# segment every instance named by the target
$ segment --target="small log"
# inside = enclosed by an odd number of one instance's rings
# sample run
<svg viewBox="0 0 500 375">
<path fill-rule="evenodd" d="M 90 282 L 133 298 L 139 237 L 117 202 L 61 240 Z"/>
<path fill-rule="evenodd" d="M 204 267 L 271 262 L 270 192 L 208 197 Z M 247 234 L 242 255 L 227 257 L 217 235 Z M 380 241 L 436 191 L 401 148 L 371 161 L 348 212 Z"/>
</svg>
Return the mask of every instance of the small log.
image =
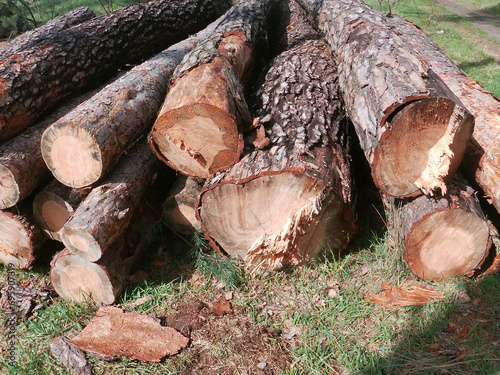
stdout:
<svg viewBox="0 0 500 375">
<path fill-rule="evenodd" d="M 30 269 L 35 261 L 41 254 L 40 250 L 45 242 L 48 238 L 36 224 L 31 209 L 31 205 L 25 201 L 23 204 L 8 210 L 0 211 L 0 260 L 6 264 L 11 264 L 21 269 Z"/>
<path fill-rule="evenodd" d="M 171 74 L 187 52 L 192 49 L 197 42 L 212 34 L 220 19 L 219 19 L 197 34 L 172 46 L 149 60 L 134 68 L 89 99 L 48 128 L 42 138 L 42 155 L 49 169 L 56 178 L 67 186 L 78 188 L 91 185 L 109 172 L 126 150 L 133 146 L 135 141 L 150 130 L 168 90 Z"/>
<path fill-rule="evenodd" d="M 397 247 L 403 249 L 406 262 L 411 272 L 421 279 L 439 281 L 460 275 L 468 275 L 482 264 L 488 253 L 491 243 L 489 227 L 481 208 L 475 191 L 460 178 L 456 177 L 447 185 L 447 193 L 439 197 L 432 197 L 422 196 L 411 199 L 400 200 L 388 197 L 382 198 L 391 218 L 389 232 L 394 239 Z"/>
<path fill-rule="evenodd" d="M 270 6 L 270 0 L 241 0 L 231 9 L 212 35 L 202 42 L 185 57 L 174 73 L 172 86 L 159 113 L 150 136 L 150 143 L 157 156 L 168 165 L 186 175 L 202 178 L 209 178 L 219 171 L 229 167 L 238 161 L 243 145 L 241 131 L 252 123 L 243 94 L 243 89 L 240 82 L 250 66 L 254 47 L 262 34 Z"/>
<path fill-rule="evenodd" d="M 67 249 L 84 259 L 92 262 L 100 259 L 110 246 L 126 229 L 129 224 L 134 211 L 148 186 L 149 187 L 156 177 L 155 168 L 157 164 L 157 160 L 145 140 L 139 143 L 117 166 L 115 170 L 84 199 L 62 229 L 61 238 Z"/>
<path fill-rule="evenodd" d="M 185 234 L 192 234 L 201 229 L 201 222 L 196 218 L 195 205 L 201 192 L 205 180 L 179 175 L 163 205 L 163 220 L 167 227 L 178 233 Z"/>
<path fill-rule="evenodd" d="M 349 160 L 344 141 L 346 136 L 342 125 L 346 125 L 345 113 L 338 92 L 336 68 L 327 45 L 319 40 L 307 40 L 279 55 L 273 62 L 259 91 L 262 104 L 261 121 L 266 123 L 271 138 L 267 141 L 256 141 L 265 148 L 253 150 L 227 171 L 218 174 L 214 179 L 207 181 L 200 198 L 197 210 L 207 237 L 214 248 L 223 250 L 232 256 L 244 259 L 247 264 L 271 268 L 299 264 L 312 259 L 326 243 L 335 253 L 345 248 L 355 228 L 351 194 L 352 184 L 350 177 Z M 302 35 L 310 30 L 304 26 L 304 21 L 296 20 L 287 28 L 296 32 L 302 27 Z"/>
<path fill-rule="evenodd" d="M 301 4 L 311 13 L 330 46 L 338 54 L 339 72 L 339 82 L 350 118 L 353 122 L 364 153 L 371 167 L 375 183 L 384 194 L 396 197 L 406 197 L 433 193 L 443 189 L 461 163 L 469 139 L 473 130 L 473 117 L 454 94 L 432 70 L 428 63 L 413 47 L 411 38 L 403 33 L 384 15 L 374 10 L 360 0 L 299 0 Z"/>
<path fill-rule="evenodd" d="M 84 6 L 74 9 L 67 13 L 50 20 L 45 24 L 33 30 L 28 31 L 20 35 L 0 46 L 0 55 L 3 58 L 19 53 L 24 50 L 34 47 L 38 44 L 43 43 L 44 39 L 65 29 L 82 23 L 97 16 L 95 14 L 90 8 Z"/>
<path fill-rule="evenodd" d="M 79 204 L 90 192 L 90 188 L 84 189 L 74 189 L 62 184 L 58 180 L 53 180 L 41 191 L 35 195 L 33 202 L 33 211 L 34 217 L 40 228 L 52 239 L 62 242 L 61 235 L 61 231 L 64 225 L 76 209 Z"/>
<path fill-rule="evenodd" d="M 46 36 L 37 44 L 30 48 L 0 59 L 0 140 L 8 139 L 30 126 L 68 96 L 74 95 L 107 78 L 125 65 L 139 61 L 161 51 L 167 46 L 186 37 L 190 33 L 196 31 L 214 19 L 230 6 L 227 0 L 153 0 L 148 2 L 127 6 L 113 12 Z"/>
</svg>

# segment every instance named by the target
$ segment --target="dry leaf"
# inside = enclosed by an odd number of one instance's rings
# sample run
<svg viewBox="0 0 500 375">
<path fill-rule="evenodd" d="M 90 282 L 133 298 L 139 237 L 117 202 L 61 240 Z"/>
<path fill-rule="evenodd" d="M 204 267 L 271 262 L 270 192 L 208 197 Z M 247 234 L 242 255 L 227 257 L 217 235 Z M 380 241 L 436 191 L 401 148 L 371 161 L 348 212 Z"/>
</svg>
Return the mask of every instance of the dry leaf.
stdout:
<svg viewBox="0 0 500 375">
<path fill-rule="evenodd" d="M 430 287 L 416 284 L 411 284 L 407 286 L 396 287 L 381 282 L 382 291 L 377 294 L 371 296 L 368 300 L 373 303 L 378 304 L 389 310 L 396 310 L 398 306 L 416 306 L 444 300 L 444 297 L 441 293 Z"/>
<path fill-rule="evenodd" d="M 111 359 L 118 356 L 145 361 L 158 362 L 166 356 L 178 353 L 180 349 L 186 347 L 189 340 L 173 328 L 161 326 L 158 322 L 148 316 L 132 312 L 125 312 L 118 308 L 107 306 L 99 309 L 96 315 L 83 331 L 69 341 L 86 352 L 94 353 L 102 357 Z"/>
<path fill-rule="evenodd" d="M 217 301 L 213 303 L 213 310 L 216 315 L 221 316 L 225 314 L 232 314 L 233 312 L 230 304 L 224 297 L 220 297 Z"/>
<path fill-rule="evenodd" d="M 68 342 L 67 338 L 63 336 L 58 336 L 60 337 L 55 338 L 50 345 L 50 351 L 52 355 L 59 359 L 61 363 L 71 371 L 78 375 L 89 375 L 92 373 L 90 365 L 87 360 L 84 353 L 80 349 L 74 345 Z"/>
</svg>

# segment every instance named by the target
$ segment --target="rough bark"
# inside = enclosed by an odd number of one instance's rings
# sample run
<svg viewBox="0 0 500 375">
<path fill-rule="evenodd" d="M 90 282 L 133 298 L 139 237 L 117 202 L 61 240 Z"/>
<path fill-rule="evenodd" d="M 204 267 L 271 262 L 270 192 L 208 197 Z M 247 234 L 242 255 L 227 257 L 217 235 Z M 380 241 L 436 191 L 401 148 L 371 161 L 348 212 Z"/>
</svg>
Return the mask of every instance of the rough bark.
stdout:
<svg viewBox="0 0 500 375">
<path fill-rule="evenodd" d="M 0 260 L 6 264 L 11 264 L 21 269 L 30 269 L 37 257 L 39 257 L 42 246 L 48 238 L 36 224 L 31 211 L 31 204 L 25 203 L 17 207 L 7 210 L 0 211 Z"/>
<path fill-rule="evenodd" d="M 89 99 L 48 128 L 42 139 L 42 155 L 48 167 L 56 178 L 67 186 L 78 188 L 91 185 L 109 172 L 124 152 L 132 146 L 138 138 L 150 130 L 168 90 L 171 74 L 187 52 L 192 49 L 197 42 L 212 34 L 220 18 L 198 34 L 174 45 L 142 64 L 134 68 Z"/>
<path fill-rule="evenodd" d="M 253 150 L 227 171 L 219 174 L 207 183 L 202 192 L 198 205 L 202 226 L 214 248 L 221 248 L 232 256 L 243 258 L 247 264 L 271 268 L 302 263 L 313 258 L 326 243 L 335 253 L 345 247 L 355 227 L 352 206 L 349 160 L 342 127 L 346 123 L 345 114 L 338 92 L 336 68 L 326 44 L 319 40 L 307 40 L 278 56 L 267 73 L 265 81 L 258 91 L 262 104 L 260 119 L 266 126 L 270 143 L 256 141 L 265 147 Z M 296 32 L 302 27 L 302 34 L 308 31 L 301 19 L 293 20 L 289 28 Z"/>
<path fill-rule="evenodd" d="M 488 224 L 482 211 L 475 191 L 460 178 L 454 177 L 447 187 L 447 193 L 439 197 L 432 197 L 422 196 L 412 199 L 401 200 L 385 197 L 384 203 L 390 215 L 390 234 L 394 238 L 396 246 L 404 251 L 404 256 L 411 272 L 422 279 L 440 281 L 458 275 L 467 275 L 479 267 L 487 256 L 491 243 Z"/>
<path fill-rule="evenodd" d="M 114 241 L 125 231 L 130 222 L 133 213 L 146 189 L 153 181 L 156 176 L 155 169 L 158 162 L 145 141 L 141 141 L 118 165 L 115 170 L 84 199 L 62 229 L 61 236 L 62 241 L 69 250 L 84 259 L 90 261 L 98 261 Z"/>
<path fill-rule="evenodd" d="M 253 50 L 262 33 L 270 7 L 271 0 L 254 0 L 246 1 L 240 0 L 229 12 L 212 35 L 199 44 L 184 59 L 175 71 L 172 86 L 164 102 L 153 128 L 150 138 L 151 145 L 158 157 L 171 167 L 187 175 L 202 178 L 207 178 L 237 162 L 243 146 L 241 131 L 252 123 L 243 94 L 241 80 L 251 65 Z"/>
<path fill-rule="evenodd" d="M 163 220 L 170 229 L 178 233 L 185 234 L 192 234 L 201 229 L 201 222 L 196 218 L 195 205 L 201 192 L 203 186 L 204 180 L 180 175 L 176 181 L 163 205 Z"/>
<path fill-rule="evenodd" d="M 41 191 L 35 195 L 33 202 L 33 212 L 35 220 L 41 229 L 52 239 L 62 242 L 61 235 L 61 231 L 64 225 L 76 209 L 79 204 L 90 192 L 90 188 L 84 189 L 74 189 L 62 184 L 58 180 L 53 180 Z"/>
<path fill-rule="evenodd" d="M 413 48 L 411 40 L 385 16 L 366 5 L 360 0 L 299 0 L 301 4 L 312 14 L 330 46 L 338 54 L 339 80 L 349 116 L 353 122 L 364 153 L 371 166 L 375 184 L 387 195 L 400 197 L 420 195 L 420 190 L 427 194 L 431 194 L 445 187 L 462 160 L 467 143 L 473 131 L 473 118 L 460 101 L 433 71 L 425 59 Z"/>
<path fill-rule="evenodd" d="M 7 57 L 33 47 L 42 42 L 48 37 L 70 27 L 74 26 L 96 17 L 95 13 L 89 7 L 79 7 L 65 14 L 48 21 L 47 23 L 33 30 L 24 33 L 5 43 L 0 46 L 0 55 L 3 59 Z"/>
<path fill-rule="evenodd" d="M 122 66 L 139 61 L 160 51 L 170 44 L 201 28 L 220 14 L 229 6 L 226 0 L 209 1 L 205 0 L 154 0 L 149 2 L 128 6 L 61 31 L 46 37 L 39 44 L 8 57 L 0 60 L 0 140 L 8 139 L 32 124 L 64 98 L 77 93 L 114 73 Z"/>
</svg>

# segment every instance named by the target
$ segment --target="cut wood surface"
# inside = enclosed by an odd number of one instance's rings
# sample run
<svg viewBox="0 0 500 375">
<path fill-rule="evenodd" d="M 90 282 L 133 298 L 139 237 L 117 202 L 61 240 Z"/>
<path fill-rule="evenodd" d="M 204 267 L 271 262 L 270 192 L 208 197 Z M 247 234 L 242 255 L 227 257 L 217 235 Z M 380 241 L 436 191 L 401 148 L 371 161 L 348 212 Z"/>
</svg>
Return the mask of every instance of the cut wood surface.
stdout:
<svg viewBox="0 0 500 375">
<path fill-rule="evenodd" d="M 212 36 L 197 45 L 184 59 L 175 71 L 172 86 L 161 109 L 150 136 L 150 143 L 159 158 L 173 168 L 184 174 L 195 177 L 206 178 L 213 176 L 216 172 L 226 169 L 238 161 L 243 145 L 242 137 L 240 132 L 252 123 L 243 94 L 241 80 L 251 65 L 254 46 L 262 35 L 264 26 L 270 7 L 270 0 L 240 0 L 228 13 L 218 26 Z"/>
<path fill-rule="evenodd" d="M 262 100 L 261 119 L 270 134 L 269 144 L 263 143 L 264 149 L 255 149 L 243 157 L 241 161 L 225 172 L 219 174 L 205 185 L 198 206 L 202 225 L 213 248 L 221 248 L 232 256 L 244 259 L 247 264 L 271 268 L 302 263 L 313 258 L 326 243 L 335 253 L 345 247 L 355 227 L 352 206 L 349 161 L 343 141 L 346 121 L 342 103 L 338 95 L 336 68 L 327 45 L 319 40 L 307 40 L 279 55 L 274 61 L 258 91 Z M 303 19 L 293 20 L 288 29 L 302 29 L 302 35 L 309 31 Z"/>
<path fill-rule="evenodd" d="M 61 231 L 65 223 L 76 209 L 80 202 L 87 196 L 91 189 L 90 188 L 82 189 L 75 189 L 62 184 L 58 180 L 53 180 L 38 193 L 35 196 L 33 200 L 33 213 L 36 221 L 42 230 L 52 239 L 62 242 L 61 235 Z"/>
<path fill-rule="evenodd" d="M 63 99 L 80 92 L 115 73 L 126 64 L 140 61 L 162 50 L 172 43 L 180 40 L 188 34 L 198 30 L 220 15 L 229 5 L 226 0 L 154 0 L 149 2 L 124 7 L 118 10 L 46 36 L 41 42 L 30 48 L 0 59 L 0 140 L 8 139 L 33 124 Z"/>
<path fill-rule="evenodd" d="M 391 219 L 389 232 L 404 251 L 405 259 L 411 272 L 422 279 L 440 281 L 458 275 L 467 275 L 479 267 L 487 256 L 491 243 L 488 224 L 482 211 L 475 191 L 471 188 L 460 178 L 454 177 L 447 187 L 447 193 L 440 197 L 433 197 L 421 196 L 413 199 L 399 200 L 387 197 L 383 199 L 390 214 Z"/>
<path fill-rule="evenodd" d="M 118 237 L 126 230 L 134 211 L 148 186 L 149 187 L 156 177 L 155 169 L 158 161 L 144 139 L 122 159 L 115 169 L 102 183 L 95 187 L 81 203 L 71 217 L 65 224 L 61 233 L 62 242 L 72 252 L 89 261 L 97 261 Z"/>
<path fill-rule="evenodd" d="M 132 147 L 136 140 L 150 130 L 167 92 L 172 72 L 181 61 L 184 55 L 199 41 L 212 34 L 220 18 L 198 34 L 174 45 L 147 61 L 129 71 L 52 125 L 43 135 L 41 148 L 43 157 L 48 167 L 56 178 L 67 186 L 78 188 L 91 185 L 109 172 L 126 150 Z"/>
<path fill-rule="evenodd" d="M 339 80 L 349 116 L 353 122 L 364 153 L 371 166 L 375 183 L 385 194 L 397 197 L 414 196 L 422 193 L 431 194 L 445 188 L 445 183 L 449 181 L 461 162 L 469 139 L 473 130 L 473 117 L 454 94 L 432 70 L 428 63 L 414 48 L 410 37 L 399 31 L 393 20 L 374 10 L 360 0 L 299 0 L 301 4 L 311 13 L 330 46 L 338 54 Z"/>
<path fill-rule="evenodd" d="M 33 263 L 40 254 L 39 250 L 48 238 L 36 224 L 31 209 L 31 204 L 24 202 L 23 204 L 8 210 L 0 211 L 0 260 L 6 264 L 11 264 L 21 269 L 28 269 L 32 267 Z"/>
</svg>

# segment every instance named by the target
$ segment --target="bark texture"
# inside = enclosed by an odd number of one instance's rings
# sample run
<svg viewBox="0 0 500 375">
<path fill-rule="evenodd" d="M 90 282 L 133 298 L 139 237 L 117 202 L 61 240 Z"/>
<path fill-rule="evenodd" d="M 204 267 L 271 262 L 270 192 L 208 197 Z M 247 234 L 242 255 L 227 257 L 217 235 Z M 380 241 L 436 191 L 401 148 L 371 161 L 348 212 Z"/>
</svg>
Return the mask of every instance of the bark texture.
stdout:
<svg viewBox="0 0 500 375">
<path fill-rule="evenodd" d="M 72 252 L 84 259 L 90 261 L 98 261 L 114 241 L 124 232 L 129 224 L 134 211 L 146 189 L 153 181 L 156 175 L 155 170 L 157 160 L 145 141 L 141 141 L 120 163 L 114 171 L 101 184 L 94 188 L 81 203 L 62 229 L 61 236 L 64 245 Z"/>
<path fill-rule="evenodd" d="M 298 0 L 315 19 L 331 48 L 338 53 L 339 79 L 349 117 L 353 122 L 364 153 L 371 166 L 375 183 L 385 194 L 398 197 L 413 196 L 420 194 L 420 190 L 428 195 L 445 187 L 462 160 L 467 142 L 473 130 L 473 117 L 447 86 L 431 70 L 427 62 L 412 46 L 411 39 L 390 23 L 387 17 L 367 6 L 360 0 Z"/>
<path fill-rule="evenodd" d="M 128 6 L 61 31 L 46 37 L 37 45 L 0 60 L 0 140 L 8 139 L 32 124 L 64 98 L 81 91 L 110 75 L 126 64 L 136 62 L 162 50 L 167 46 L 206 25 L 224 11 L 230 5 L 224 0 L 154 0 L 149 2 Z"/>
<path fill-rule="evenodd" d="M 336 68 L 326 44 L 319 40 L 307 40 L 295 45 L 293 37 L 288 43 L 295 46 L 278 56 L 273 62 L 257 95 L 258 99 L 262 100 L 260 111 L 260 126 L 265 126 L 269 139 L 265 141 L 255 139 L 264 149 L 256 149 L 248 153 L 235 165 L 206 183 L 198 205 L 202 226 L 215 249 L 220 247 L 230 255 L 244 259 L 248 264 L 276 268 L 288 264 L 298 264 L 313 258 L 325 243 L 329 244 L 333 251 L 339 251 L 347 245 L 349 235 L 355 228 L 352 208 L 351 183 L 345 129 L 340 129 L 346 125 L 345 113 L 338 92 Z M 299 37 L 311 31 L 302 17 L 296 15 L 288 29 L 293 30 Z"/>
<path fill-rule="evenodd" d="M 157 156 L 171 167 L 187 175 L 202 178 L 207 178 L 237 162 L 243 147 L 241 130 L 252 123 L 243 94 L 241 80 L 251 65 L 253 48 L 263 33 L 271 1 L 267 0 L 257 0 L 245 1 L 241 0 L 235 5 L 217 27 L 214 33 L 196 46 L 184 59 L 175 71 L 172 86 L 161 109 L 150 136 L 150 143 Z"/>
<path fill-rule="evenodd" d="M 129 71 L 55 123 L 44 133 L 41 146 L 43 158 L 54 176 L 67 186 L 78 188 L 91 185 L 107 174 L 117 162 L 123 153 L 132 147 L 136 140 L 150 130 L 168 90 L 171 74 L 187 52 L 192 49 L 197 42 L 212 34 L 219 21 L 215 21 L 204 30 L 196 35 L 174 45 L 147 61 Z"/>
<path fill-rule="evenodd" d="M 440 197 L 433 197 L 421 196 L 413 199 L 399 200 L 393 198 L 385 197 L 384 202 L 390 214 L 390 232 L 398 247 L 404 250 L 405 259 L 412 273 L 422 279 L 440 281 L 458 275 L 466 275 L 480 267 L 487 255 L 491 244 L 488 224 L 482 211 L 475 191 L 470 187 L 460 177 L 454 177 L 448 185 L 446 194 Z"/>
</svg>

